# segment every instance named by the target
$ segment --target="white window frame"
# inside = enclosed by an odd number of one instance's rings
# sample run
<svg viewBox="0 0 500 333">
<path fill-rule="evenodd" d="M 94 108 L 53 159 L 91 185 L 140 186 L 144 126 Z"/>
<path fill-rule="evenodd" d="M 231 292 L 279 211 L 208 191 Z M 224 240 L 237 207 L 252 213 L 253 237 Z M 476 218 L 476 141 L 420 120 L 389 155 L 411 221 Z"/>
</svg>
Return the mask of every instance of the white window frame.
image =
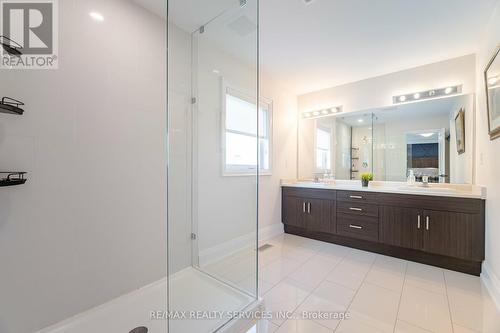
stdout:
<svg viewBox="0 0 500 333">
<path fill-rule="evenodd" d="M 253 104 L 255 104 L 255 98 L 250 94 L 244 92 L 240 89 L 236 89 L 231 85 L 223 80 L 222 83 L 222 91 L 221 98 L 222 102 L 221 121 L 221 130 L 222 164 L 222 176 L 252 176 L 256 175 L 257 168 L 254 166 L 245 166 L 228 168 L 226 162 L 226 134 L 228 130 L 226 128 L 226 95 L 229 94 Z M 263 170 L 259 170 L 259 176 L 268 176 L 272 175 L 273 161 L 273 102 L 270 98 L 259 97 L 259 106 L 263 104 L 267 106 L 268 110 L 268 133 L 267 137 L 269 141 L 269 169 Z M 262 158 L 261 153 L 260 144 L 258 148 L 259 160 Z M 245 133 L 234 132 L 238 134 L 243 134 Z"/>
</svg>

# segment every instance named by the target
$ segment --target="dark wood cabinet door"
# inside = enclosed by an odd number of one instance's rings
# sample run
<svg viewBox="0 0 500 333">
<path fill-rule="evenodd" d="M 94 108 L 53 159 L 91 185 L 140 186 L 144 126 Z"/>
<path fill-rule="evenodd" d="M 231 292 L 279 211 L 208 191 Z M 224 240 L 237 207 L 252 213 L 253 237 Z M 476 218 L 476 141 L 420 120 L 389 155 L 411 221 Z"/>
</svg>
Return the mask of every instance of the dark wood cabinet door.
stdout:
<svg viewBox="0 0 500 333">
<path fill-rule="evenodd" d="M 335 211 L 335 207 L 331 208 L 333 207 L 335 202 L 328 200 L 305 198 L 303 198 L 303 201 L 306 202 L 306 213 L 304 216 L 304 226 L 307 230 L 311 231 L 324 232 L 332 232 L 332 215 Z"/>
<path fill-rule="evenodd" d="M 285 224 L 299 227 L 303 227 L 303 218 L 305 203 L 302 199 L 297 197 L 291 196 L 284 196 L 282 206 L 283 204 L 282 211 L 282 222 Z"/>
<path fill-rule="evenodd" d="M 417 209 L 387 206 L 380 206 L 380 218 L 379 222 L 380 232 L 379 238 L 381 243 L 407 248 L 421 250 L 423 249 L 423 235 L 424 219 L 422 211 Z"/>
<path fill-rule="evenodd" d="M 464 259 L 473 260 L 482 260 L 482 245 L 479 241 L 481 238 L 480 215 L 476 214 L 440 211 L 434 211 L 426 210 L 424 213 L 424 249 L 426 252 Z"/>
</svg>

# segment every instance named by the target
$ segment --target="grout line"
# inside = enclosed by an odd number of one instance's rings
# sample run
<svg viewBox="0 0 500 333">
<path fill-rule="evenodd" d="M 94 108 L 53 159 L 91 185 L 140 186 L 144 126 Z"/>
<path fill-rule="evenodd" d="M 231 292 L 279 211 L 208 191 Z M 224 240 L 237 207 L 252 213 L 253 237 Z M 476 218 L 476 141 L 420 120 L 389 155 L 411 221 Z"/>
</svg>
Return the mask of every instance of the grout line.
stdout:
<svg viewBox="0 0 500 333">
<path fill-rule="evenodd" d="M 325 282 L 335 284 L 335 283 L 328 281 L 327 278 L 335 269 L 340 263 L 344 261 L 347 255 L 347 253 L 345 257 L 344 255 L 332 268 L 325 276 L 316 286 L 306 297 L 295 309 L 294 312 L 301 306 L 306 302 L 306 301 L 320 286 L 322 284 Z M 313 322 L 333 332 L 337 329 L 326 326 L 320 322 L 314 320 L 310 320 Z M 323 256 L 319 255 L 317 255 L 321 257 Z"/>
<path fill-rule="evenodd" d="M 397 320 L 401 322 L 402 322 L 410 326 L 410 327 L 414 327 L 419 329 L 420 330 L 430 333 L 436 333 L 432 331 L 430 331 L 428 330 L 416 325 L 405 320 L 399 319 Z"/>
<path fill-rule="evenodd" d="M 397 314 L 394 326 L 393 333 L 395 333 L 397 322 L 399 319 L 400 308 L 403 294 L 405 285 L 406 283 L 406 277 L 408 269 L 409 263 L 408 265 L 408 261 L 406 261 L 405 270 L 404 274 L 403 283 L 400 295 L 400 299 L 399 300 Z"/>
<path fill-rule="evenodd" d="M 368 275 L 373 268 L 374 265 L 377 259 L 380 255 L 379 254 L 375 254 L 375 257 L 370 267 L 365 274 L 362 281 L 358 287 L 350 302 L 345 311 L 347 313 L 349 313 L 350 307 L 351 309 L 353 303 L 359 292 L 359 291 L 365 282 Z M 338 329 L 341 324 L 343 320 L 340 320 L 337 326 L 334 330 L 334 332 Z"/>
<path fill-rule="evenodd" d="M 442 270 L 443 277 L 445 285 L 446 296 L 448 308 L 448 310 L 450 318 L 450 322 L 452 330 L 452 332 L 454 332 L 453 317 L 451 311 L 451 307 L 448 293 L 448 289 L 446 277 L 444 270 Z"/>
<path fill-rule="evenodd" d="M 322 283 L 326 281 L 329 274 L 342 262 L 343 262 L 346 257 L 352 251 L 350 251 L 339 260 L 325 276 L 326 277 L 320 281 L 308 294 L 294 309 L 289 311 L 294 313 L 319 287 Z M 303 283 L 295 280 L 289 276 L 292 274 L 303 266 L 304 266 L 306 262 L 314 256 L 319 256 L 323 258 L 322 256 L 318 254 L 321 250 L 312 250 L 315 254 L 302 263 L 297 269 L 289 273 L 268 291 L 268 292 L 272 289 L 278 284 L 288 278 L 299 283 Z M 314 323 L 319 325 L 333 332 L 336 330 L 326 326 L 313 320 Z M 280 325 L 273 323 L 278 329 L 288 320 L 284 320 Z M 302 247 L 299 245 L 293 245 L 293 247 Z M 330 244 L 325 242 L 324 242 L 326 244 Z M 312 249 L 307 249 L 310 250 Z"/>
<path fill-rule="evenodd" d="M 448 301 L 448 298 L 446 290 L 446 281 L 445 284 L 445 294 L 437 293 L 421 287 L 420 286 L 410 285 L 408 285 L 412 288 L 413 288 L 430 293 L 435 294 L 439 296 L 446 296 L 446 297 Z M 421 329 L 425 331 L 429 331 L 427 329 L 420 326 L 418 325 L 420 324 L 410 323 L 406 322 L 408 321 L 401 320 L 404 321 L 404 322 Z M 444 277 L 444 269 L 440 268 L 437 268 L 442 271 L 441 272 L 443 275 L 443 279 Z M 423 265 L 429 266 L 431 267 L 435 267 L 433 266 L 428 265 L 424 264 L 420 264 Z M 451 310 L 450 311 L 449 301 L 448 303 L 448 308 L 450 312 Z M 451 322 L 452 326 L 452 333 L 453 331 L 453 322 Z M 450 314 L 450 322 L 451 320 L 451 312 Z M 406 283 L 406 276 L 405 278 L 405 285 Z M 404 287 L 403 285 L 403 289 L 404 291 Z"/>
</svg>

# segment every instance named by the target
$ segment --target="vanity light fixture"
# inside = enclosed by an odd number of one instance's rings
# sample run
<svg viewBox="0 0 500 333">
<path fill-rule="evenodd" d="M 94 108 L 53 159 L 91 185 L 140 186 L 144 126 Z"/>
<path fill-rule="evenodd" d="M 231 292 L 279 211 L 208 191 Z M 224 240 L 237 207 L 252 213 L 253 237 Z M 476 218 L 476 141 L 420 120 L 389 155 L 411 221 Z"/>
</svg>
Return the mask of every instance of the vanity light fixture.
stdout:
<svg viewBox="0 0 500 333">
<path fill-rule="evenodd" d="M 334 115 L 342 112 L 342 107 L 330 107 L 332 108 L 327 108 L 319 110 L 309 111 L 303 112 L 302 114 L 302 118 L 305 119 L 310 119 L 328 116 Z"/>
<path fill-rule="evenodd" d="M 406 94 L 395 96 L 393 98 L 393 104 L 398 104 L 408 102 L 412 102 L 420 100 L 443 97 L 451 95 L 454 95 L 462 93 L 462 85 L 457 85 L 438 89 L 434 89 Z"/>
</svg>

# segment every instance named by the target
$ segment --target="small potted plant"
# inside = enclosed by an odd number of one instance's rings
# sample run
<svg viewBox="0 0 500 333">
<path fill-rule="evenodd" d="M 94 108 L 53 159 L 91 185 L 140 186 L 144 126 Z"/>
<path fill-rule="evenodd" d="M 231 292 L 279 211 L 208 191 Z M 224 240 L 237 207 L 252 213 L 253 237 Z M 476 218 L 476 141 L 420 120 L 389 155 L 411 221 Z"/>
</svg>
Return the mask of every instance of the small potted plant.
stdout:
<svg viewBox="0 0 500 333">
<path fill-rule="evenodd" d="M 373 181 L 373 174 L 371 173 L 363 173 L 362 175 L 361 173 L 362 186 L 364 187 L 368 187 L 370 181 Z"/>
</svg>

